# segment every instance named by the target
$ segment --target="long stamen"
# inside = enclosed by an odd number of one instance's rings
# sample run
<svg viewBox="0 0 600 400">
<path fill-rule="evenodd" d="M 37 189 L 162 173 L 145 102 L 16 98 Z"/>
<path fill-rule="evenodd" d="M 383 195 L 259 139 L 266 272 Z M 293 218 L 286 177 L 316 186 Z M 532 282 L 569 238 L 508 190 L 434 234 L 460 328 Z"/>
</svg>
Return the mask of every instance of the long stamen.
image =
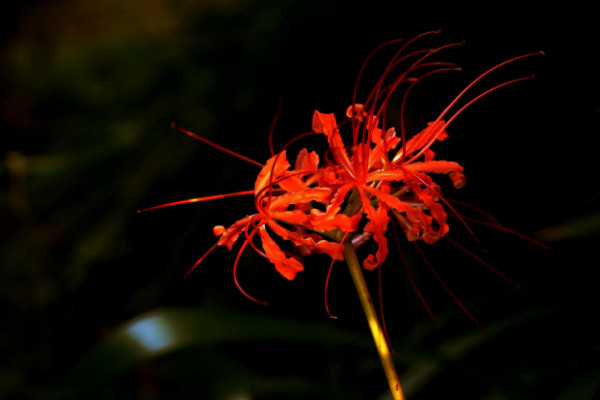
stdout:
<svg viewBox="0 0 600 400">
<path fill-rule="evenodd" d="M 539 55 L 544 55 L 543 51 L 526 54 L 509 59 L 489 69 L 477 77 L 462 90 L 439 115 L 434 122 L 439 122 L 462 97 L 477 83 L 486 76 L 498 69 L 510 63 L 526 58 Z M 481 94 L 477 96 L 462 107 L 448 119 L 440 131 L 440 133 L 448 126 L 450 122 L 469 106 L 482 97 L 498 89 L 507 85 L 532 78 L 532 76 L 514 79 L 495 86 L 492 88 L 485 91 Z M 438 135 L 436 134 L 423 148 L 407 162 L 411 162 L 416 159 L 426 151 L 437 139 Z"/>
<path fill-rule="evenodd" d="M 237 254 L 236 258 L 234 262 L 233 270 L 233 274 L 234 282 L 239 291 L 247 298 L 256 303 L 266 306 L 269 302 L 259 300 L 252 296 L 244 290 L 239 282 L 237 275 L 237 268 L 242 254 L 254 235 L 258 231 L 258 227 L 254 227 L 241 246 Z"/>
<path fill-rule="evenodd" d="M 401 249 L 398 232 L 397 231 L 396 224 L 392 224 L 393 235 L 395 240 L 396 246 L 398 248 L 404 270 L 407 276 L 412 287 L 420 301 L 430 318 L 434 321 L 435 325 L 439 327 L 440 323 L 430 307 L 418 286 L 410 269 L 407 261 Z M 398 217 L 400 214 L 396 212 L 393 213 Z M 399 220 L 395 221 L 400 224 Z"/>
<path fill-rule="evenodd" d="M 425 36 L 433 34 L 439 34 L 441 30 L 425 32 L 412 38 L 402 45 L 388 64 L 382 76 L 368 97 L 370 98 L 378 92 L 385 78 L 392 68 L 400 62 L 398 59 L 400 56 L 408 46 L 417 40 Z M 352 104 L 356 104 L 357 102 L 358 87 L 362 76 L 366 67 L 373 56 L 387 46 L 404 41 L 401 39 L 395 39 L 382 44 L 375 48 L 368 56 L 362 65 L 356 80 L 353 92 L 352 100 Z M 353 120 L 352 122 L 353 138 L 353 145 L 356 146 L 358 141 L 358 136 L 357 121 Z M 415 51 L 401 58 L 401 60 L 405 59 L 423 51 Z M 368 99 L 364 106 L 368 106 Z M 371 113 L 375 114 L 374 107 Z"/>
<path fill-rule="evenodd" d="M 270 130 L 269 128 L 268 141 L 269 149 L 271 156 L 274 156 L 275 154 L 273 139 L 275 127 L 277 121 L 280 115 L 282 107 L 282 101 L 280 98 L 276 112 L 276 113 L 271 123 Z"/>
<path fill-rule="evenodd" d="M 491 222 L 475 218 L 462 215 L 460 217 L 466 221 L 470 221 L 479 224 L 487 226 L 515 236 L 520 238 L 546 250 L 550 250 L 552 248 L 544 243 L 540 241 L 519 232 L 509 228 L 502 225 L 496 221 Z M 454 212 L 451 216 L 457 216 Z"/>
<path fill-rule="evenodd" d="M 203 261 L 204 259 L 216 249 L 218 245 L 218 241 L 217 241 L 198 259 L 192 267 L 188 269 L 184 276 L 184 279 L 188 277 Z"/>
<path fill-rule="evenodd" d="M 469 310 L 458 298 L 453 292 L 447 285 L 436 270 L 425 256 L 422 250 L 419 245 L 415 241 L 415 246 L 428 268 L 437 280 L 458 306 L 477 326 L 481 329 L 485 331 L 485 329 L 481 323 L 477 319 Z"/>
<path fill-rule="evenodd" d="M 515 57 L 500 63 L 484 72 L 476 78 L 462 90 L 448 106 L 441 113 L 436 120 L 442 119 L 448 112 L 458 101 L 464 94 L 468 91 L 478 82 L 486 76 L 498 69 L 510 63 L 526 58 L 538 55 L 545 55 L 542 51 L 535 53 L 530 53 Z"/>
<path fill-rule="evenodd" d="M 220 145 L 205 138 L 187 130 L 178 126 L 174 123 L 172 123 L 172 128 L 200 141 L 213 147 L 228 154 L 238 158 L 242 160 L 255 165 L 262 168 L 265 165 L 252 159 Z"/>
<path fill-rule="evenodd" d="M 522 81 L 531 79 L 535 76 L 527 76 L 513 79 L 502 83 L 488 89 L 471 100 L 464 105 L 451 116 L 438 131 L 441 132 L 448 127 L 451 122 L 461 113 L 467 108 L 480 99 L 486 95 L 496 90 L 508 85 Z M 430 148 L 433 143 L 437 140 L 438 134 L 435 134 L 429 141 L 422 149 L 410 158 L 409 163 L 419 158 L 426 150 Z M 438 118 L 436 121 L 440 119 Z"/>
<path fill-rule="evenodd" d="M 501 272 L 490 264 L 485 261 L 480 257 L 475 254 L 471 251 L 466 248 L 446 235 L 445 238 L 452 244 L 473 258 L 507 282 L 516 289 L 520 286 L 508 277 L 508 276 Z"/>
<path fill-rule="evenodd" d="M 168 207 L 185 204 L 217 200 L 225 198 L 241 196 L 254 194 L 254 190 L 247 190 L 245 191 L 234 192 L 232 193 L 215 195 L 195 198 L 171 202 L 143 209 L 136 211 L 139 213 L 153 210 Z"/>
<path fill-rule="evenodd" d="M 326 278 L 324 294 L 324 298 L 325 308 L 327 313 L 329 317 L 333 319 L 337 319 L 337 317 L 332 314 L 329 308 L 328 295 L 328 291 L 330 279 L 335 260 L 332 260 L 329 267 Z"/>
</svg>

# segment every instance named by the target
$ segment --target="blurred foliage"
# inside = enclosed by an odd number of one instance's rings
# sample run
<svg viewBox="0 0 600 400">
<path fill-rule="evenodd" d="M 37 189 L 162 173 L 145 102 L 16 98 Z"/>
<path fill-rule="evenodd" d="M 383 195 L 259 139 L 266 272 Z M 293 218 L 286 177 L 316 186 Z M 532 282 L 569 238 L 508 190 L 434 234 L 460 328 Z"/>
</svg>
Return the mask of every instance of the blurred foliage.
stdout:
<svg viewBox="0 0 600 400">
<path fill-rule="evenodd" d="M 220 248 L 185 282 L 181 275 L 213 242 L 211 226 L 230 223 L 252 210 L 251 199 L 234 199 L 138 214 L 138 209 L 174 200 L 252 188 L 256 170 L 169 129 L 171 121 L 262 162 L 268 156 L 266 135 L 280 99 L 284 107 L 276 128 L 276 146 L 309 129 L 313 109 L 341 113 L 348 104 L 355 76 L 368 52 L 383 41 L 443 27 L 441 42 L 468 40 L 459 62 L 470 73 L 425 83 L 413 96 L 409 123 L 419 125 L 436 116 L 474 74 L 508 57 L 543 48 L 546 59 L 511 69 L 521 75 L 536 71 L 538 79 L 489 97 L 454 122 L 450 140 L 441 148 L 466 165 L 469 182 L 462 198 L 484 207 L 519 232 L 555 233 L 552 252 L 543 251 L 508 235 L 478 228 L 477 232 L 488 251 L 485 258 L 522 284 L 516 294 L 471 258 L 445 242 L 426 254 L 455 292 L 482 321 L 489 332 L 480 332 L 432 279 L 410 248 L 403 249 L 419 284 L 443 323 L 438 330 L 426 316 L 396 259 L 389 260 L 382 289 L 387 320 L 398 365 L 409 399 L 428 399 L 455 392 L 465 399 L 589 399 L 599 395 L 600 360 L 598 356 L 597 281 L 592 278 L 598 259 L 593 253 L 598 241 L 598 193 L 594 146 L 586 146 L 598 128 L 598 78 L 589 50 L 595 37 L 579 14 L 577 26 L 561 30 L 569 16 L 561 9 L 497 10 L 496 18 L 478 16 L 454 3 L 438 9 L 384 2 L 212 0 L 80 1 L 25 2 L 3 38 L 0 67 L 1 160 L 0 183 L 0 293 L 2 325 L 0 332 L 0 399 L 64 398 L 116 399 L 201 398 L 222 399 L 343 398 L 386 398 L 385 381 L 349 280 L 342 266 L 335 269 L 327 295 L 338 320 L 329 320 L 322 305 L 327 261 L 319 259 L 296 282 L 283 281 L 263 259 L 249 255 L 240 264 L 240 280 L 248 291 L 271 302 L 266 309 L 250 302 L 235 289 L 231 275 L 232 255 Z M 163 351 L 138 352 L 127 331 L 133 324 L 158 317 L 168 320 L 175 337 Z M 377 276 L 368 276 L 377 291 Z"/>
</svg>

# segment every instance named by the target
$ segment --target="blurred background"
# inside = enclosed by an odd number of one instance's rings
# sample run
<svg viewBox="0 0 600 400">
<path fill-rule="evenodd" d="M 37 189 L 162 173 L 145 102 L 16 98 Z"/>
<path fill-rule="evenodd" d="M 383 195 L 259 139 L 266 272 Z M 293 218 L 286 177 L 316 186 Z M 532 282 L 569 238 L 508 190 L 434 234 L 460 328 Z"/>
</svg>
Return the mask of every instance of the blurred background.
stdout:
<svg viewBox="0 0 600 400">
<path fill-rule="evenodd" d="M 465 399 L 599 399 L 600 374 L 597 271 L 600 222 L 597 155 L 593 142 L 598 133 L 600 79 L 595 61 L 598 35 L 590 10 L 574 7 L 556 9 L 497 3 L 483 11 L 451 3 L 441 7 L 386 1 L 149 0 L 28 1 L 3 13 L 0 58 L 0 339 L 0 399 L 387 399 L 387 386 L 345 266 L 335 265 L 327 293 L 330 310 L 338 319 L 329 319 L 324 303 L 327 258 L 311 256 L 306 271 L 291 283 L 279 276 L 269 263 L 249 251 L 241 259 L 238 277 L 245 290 L 270 304 L 264 308 L 243 297 L 232 282 L 233 253 L 219 247 L 187 280 L 182 275 L 214 242 L 213 225 L 228 225 L 253 211 L 252 198 L 244 197 L 138 213 L 139 209 L 180 199 L 252 189 L 258 169 L 170 129 L 171 121 L 263 163 L 269 155 L 267 137 L 279 103 L 282 109 L 275 128 L 275 148 L 310 128 L 313 110 L 342 114 L 350 103 L 357 72 L 371 49 L 388 40 L 442 28 L 442 33 L 425 38 L 414 48 L 466 41 L 438 57 L 458 63 L 463 71 L 436 75 L 416 86 L 409 99 L 407 127 L 414 133 L 434 118 L 477 74 L 510 57 L 541 50 L 547 54 L 509 65 L 480 83 L 473 95 L 508 79 L 535 74 L 535 78 L 497 91 L 466 110 L 449 128 L 450 138 L 434 150 L 442 157 L 464 164 L 469 185 L 449 196 L 487 210 L 506 226 L 548 243 L 549 251 L 509 234 L 473 224 L 481 247 L 453 220 L 451 237 L 519 283 L 518 291 L 447 240 L 424 248 L 428 260 L 486 329 L 481 331 L 453 302 L 412 246 L 402 244 L 402 253 L 442 325 L 436 328 L 415 295 L 396 250 L 384 266 L 381 293 L 398 371 L 410 399 L 431 399 L 450 394 Z M 364 89 L 376 82 L 387 60 L 386 53 L 374 60 L 364 77 Z M 366 274 L 375 296 L 378 292 L 377 273 Z"/>
</svg>

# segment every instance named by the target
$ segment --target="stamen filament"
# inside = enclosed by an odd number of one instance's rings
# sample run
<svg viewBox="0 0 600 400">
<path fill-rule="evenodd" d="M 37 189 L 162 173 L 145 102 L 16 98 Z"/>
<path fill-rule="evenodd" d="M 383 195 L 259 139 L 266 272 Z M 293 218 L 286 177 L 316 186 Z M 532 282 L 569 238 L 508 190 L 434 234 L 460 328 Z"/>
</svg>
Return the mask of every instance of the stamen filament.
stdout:
<svg viewBox="0 0 600 400">
<path fill-rule="evenodd" d="M 200 202 L 216 200 L 225 198 L 232 197 L 247 195 L 254 195 L 254 190 L 245 190 L 247 191 L 242 191 L 224 194 L 220 194 L 216 195 L 201 197 L 188 199 L 171 202 L 155 206 L 139 210 L 138 209 L 138 213 L 144 212 L 157 209 L 184 204 Z"/>
<path fill-rule="evenodd" d="M 242 160 L 255 165 L 261 168 L 265 165 L 250 158 L 233 151 L 207 139 L 194 133 L 187 130 L 178 126 L 174 123 L 172 123 L 172 129 L 176 130 L 185 134 L 193 138 L 211 146 L 217 149 Z"/>
</svg>

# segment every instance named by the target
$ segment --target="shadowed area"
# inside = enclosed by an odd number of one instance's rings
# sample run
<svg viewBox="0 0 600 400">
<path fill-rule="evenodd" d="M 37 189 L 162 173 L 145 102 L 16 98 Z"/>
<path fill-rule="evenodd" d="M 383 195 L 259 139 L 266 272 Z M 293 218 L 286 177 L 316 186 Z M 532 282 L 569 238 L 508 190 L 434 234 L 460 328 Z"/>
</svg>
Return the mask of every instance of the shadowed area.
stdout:
<svg viewBox="0 0 600 400">
<path fill-rule="evenodd" d="M 465 42 L 439 53 L 440 58 L 462 68 L 429 76 L 412 88 L 406 104 L 406 130 L 411 136 L 437 117 L 465 86 L 485 70 L 511 58 L 542 50 L 546 54 L 510 64 L 479 82 L 458 108 L 483 91 L 517 77 L 536 77 L 495 90 L 462 113 L 448 128 L 449 138 L 434 149 L 439 160 L 455 160 L 465 167 L 466 185 L 459 191 L 443 187 L 478 239 L 478 244 L 458 218 L 448 218 L 451 239 L 421 247 L 426 260 L 406 240 L 391 246 L 380 281 L 376 271 L 365 274 L 373 295 L 381 288 L 385 318 L 397 368 L 409 399 L 428 399 L 459 392 L 462 399 L 588 399 L 598 396 L 598 295 L 594 252 L 600 230 L 597 152 L 591 141 L 598 127 L 600 79 L 594 57 L 595 24 L 590 10 L 502 4 L 492 14 L 452 3 L 439 7 L 383 1 L 365 2 L 296 0 L 265 2 L 250 0 L 87 2 L 30 0 L 1 15 L 0 82 L 0 269 L 0 398 L 178 399 L 386 399 L 386 383 L 346 267 L 336 262 L 327 285 L 328 308 L 337 319 L 329 319 L 324 300 L 329 258 L 311 255 L 304 260 L 305 269 L 292 282 L 280 277 L 269 262 L 248 250 L 240 259 L 237 278 L 246 292 L 270 303 L 266 308 L 251 302 L 236 289 L 232 274 L 235 253 L 219 246 L 184 280 L 183 275 L 215 242 L 214 225 L 228 226 L 254 211 L 253 196 L 232 196 L 138 213 L 142 209 L 185 199 L 251 191 L 261 166 L 270 157 L 268 133 L 277 114 L 272 145 L 276 150 L 311 128 L 313 112 L 335 113 L 341 120 L 352 99 L 354 83 L 365 58 L 379 43 L 441 29 L 418 44 L 424 48 Z M 384 51 L 365 69 L 357 97 L 362 101 L 391 54 Z M 482 208 L 508 228 L 551 244 L 549 251 L 516 235 L 491 228 L 493 220 L 466 204 Z M 303 146 L 323 150 L 326 140 L 316 135 L 303 138 L 288 148 L 291 161 Z M 428 264 L 488 332 L 481 331 L 447 294 Z M 186 129 L 257 163 L 253 165 L 185 134 Z M 401 97 L 390 99 L 388 125 L 398 125 Z M 441 327 L 432 321 L 418 296 L 426 300 Z M 502 273 L 499 277 L 478 258 Z"/>
</svg>

